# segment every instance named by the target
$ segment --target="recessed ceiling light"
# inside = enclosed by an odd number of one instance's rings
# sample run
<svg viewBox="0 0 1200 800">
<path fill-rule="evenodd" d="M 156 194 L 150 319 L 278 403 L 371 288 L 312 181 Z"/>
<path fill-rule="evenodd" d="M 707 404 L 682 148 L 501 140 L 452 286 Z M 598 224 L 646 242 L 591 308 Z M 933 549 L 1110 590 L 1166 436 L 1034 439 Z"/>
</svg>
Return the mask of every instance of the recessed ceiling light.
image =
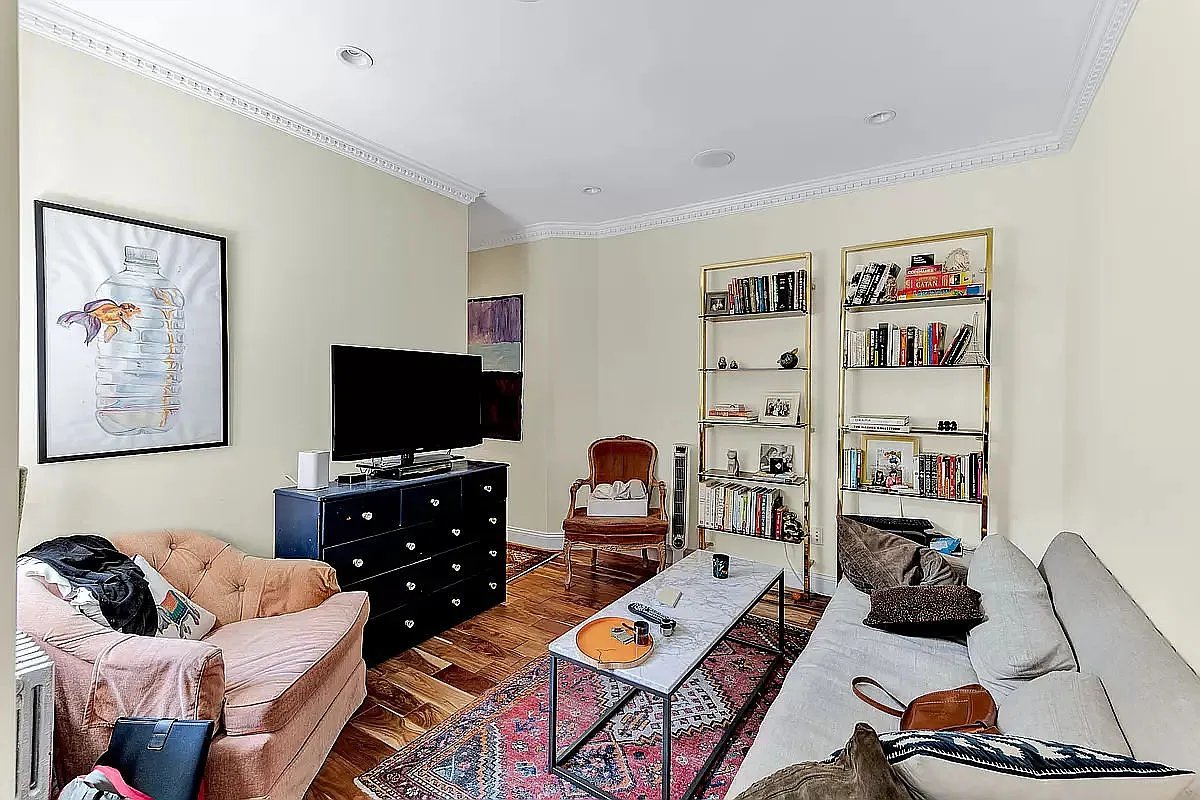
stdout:
<svg viewBox="0 0 1200 800">
<path fill-rule="evenodd" d="M 710 149 L 699 153 L 692 158 L 693 164 L 702 168 L 722 168 L 728 166 L 733 163 L 736 157 L 734 153 L 728 150 L 714 149 Z"/>
<path fill-rule="evenodd" d="M 868 115 L 865 119 L 866 123 L 872 125 L 884 125 L 891 122 L 896 118 L 897 114 L 894 110 L 887 109 Z"/>
<path fill-rule="evenodd" d="M 372 56 L 366 51 L 361 48 L 347 45 L 338 49 L 337 53 L 340 61 L 349 66 L 358 69 L 367 69 L 373 66 L 374 60 Z"/>
<path fill-rule="evenodd" d="M 587 195 L 598 195 L 603 191 L 602 187 L 596 186 L 587 186 L 582 189 L 583 193 Z M 521 0 L 524 2 L 528 2 L 531 0 Z"/>
</svg>

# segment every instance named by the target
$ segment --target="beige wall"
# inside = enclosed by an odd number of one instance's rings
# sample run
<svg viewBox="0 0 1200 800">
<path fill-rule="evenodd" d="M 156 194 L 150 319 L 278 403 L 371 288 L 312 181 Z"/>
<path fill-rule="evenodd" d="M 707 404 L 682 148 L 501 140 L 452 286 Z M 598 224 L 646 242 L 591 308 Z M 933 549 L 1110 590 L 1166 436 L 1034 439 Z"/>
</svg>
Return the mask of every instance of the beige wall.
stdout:
<svg viewBox="0 0 1200 800">
<path fill-rule="evenodd" d="M 996 227 L 990 530 L 1009 536 L 1036 559 L 1058 529 L 1078 529 L 1186 658 L 1200 665 L 1200 628 L 1185 597 L 1200 559 L 1200 536 L 1194 535 L 1193 454 L 1200 451 L 1200 429 L 1189 423 L 1198 385 L 1196 361 L 1181 348 L 1192 336 L 1189 233 L 1200 205 L 1200 164 L 1192 141 L 1200 119 L 1193 97 L 1200 57 L 1190 45 L 1200 34 L 1200 6 L 1168 0 L 1145 0 L 1139 6 L 1077 145 L 1063 156 L 593 242 L 560 242 L 557 268 L 586 274 L 595 264 L 598 398 L 594 428 L 577 438 L 623 432 L 647 436 L 664 448 L 696 438 L 697 269 L 707 263 L 805 250 L 814 254 L 814 525 L 825 533 L 826 544 L 815 550 L 817 574 L 833 575 L 836 568 L 834 537 L 840 247 L 852 244 L 985 226 Z M 722 549 L 784 564 L 779 545 L 723 536 L 717 545 Z M 549 440 L 547 461 L 584 470 L 583 452 Z M 471 277 L 493 259 L 519 260 L 535 246 L 472 254 Z M 579 301 L 578 295 L 545 298 L 552 308 Z"/>
<path fill-rule="evenodd" d="M 1200 60 L 1193 43 L 1200 37 L 1200 5 L 1166 0 L 1141 1 L 1076 146 L 1068 158 L 1077 162 L 1084 179 L 1079 190 L 1087 212 L 1088 234 L 1078 242 L 1076 286 L 1082 300 L 1068 304 L 1072 339 L 1068 369 L 1065 481 L 1066 525 L 1082 534 L 1177 648 L 1195 665 L 1200 665 L 1200 623 L 1196 615 L 1196 567 L 1200 562 L 1200 535 L 1197 530 L 1195 453 L 1200 452 L 1200 429 L 1194 423 L 1200 372 L 1191 343 L 1195 338 L 1192 239 L 1200 206 L 1200 161 L 1195 144 L 1200 115 L 1194 99 Z"/>
<path fill-rule="evenodd" d="M 0 468 L 13 479 L 17 461 L 17 314 L 16 299 L 18 288 L 18 97 L 16 13 L 16 0 L 0 0 L 0 295 L 3 305 L 0 309 L 0 394 Z M 13 669 L 7 658 L 13 651 L 12 633 L 15 625 L 13 582 L 7 579 L 0 586 L 0 661 L 0 755 L 0 797 L 14 796 L 13 767 L 14 738 Z M 0 567 L 6 576 L 13 576 L 15 568 L 16 537 L 15 493 L 10 489 L 0 492 Z"/>
<path fill-rule="evenodd" d="M 35 329 L 32 200 L 50 199 L 228 236 L 230 448 L 36 466 L 36 368 L 34 336 L 25 337 L 21 353 L 21 458 L 33 466 L 21 544 L 68 532 L 191 526 L 214 532 L 255 553 L 270 554 L 273 548 L 273 488 L 295 473 L 297 450 L 327 447 L 330 443 L 328 346 L 332 342 L 461 351 L 465 346 L 466 207 L 147 79 L 26 33 L 22 39 L 22 326 Z"/>
</svg>

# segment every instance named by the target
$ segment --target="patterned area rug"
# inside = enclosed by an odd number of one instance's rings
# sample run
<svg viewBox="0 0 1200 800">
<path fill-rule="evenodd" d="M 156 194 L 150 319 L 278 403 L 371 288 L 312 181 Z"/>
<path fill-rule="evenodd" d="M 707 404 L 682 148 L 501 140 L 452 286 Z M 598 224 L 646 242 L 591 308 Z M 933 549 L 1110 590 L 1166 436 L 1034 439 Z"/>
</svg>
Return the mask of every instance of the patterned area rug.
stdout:
<svg viewBox="0 0 1200 800">
<path fill-rule="evenodd" d="M 506 582 L 510 583 L 514 580 L 551 561 L 560 555 L 560 551 L 543 550 L 509 542 L 507 546 L 506 573 Z"/>
<path fill-rule="evenodd" d="M 549 657 L 543 655 L 466 708 L 442 722 L 356 781 L 359 787 L 380 800 L 543 800 L 590 797 L 569 783 L 548 772 L 547 751 Z M 672 719 L 672 797 L 680 797 L 718 743 L 724 726 L 746 699 L 771 659 L 769 655 L 726 639 L 675 695 Z M 661 704 L 641 692 L 566 764 L 568 768 L 624 800 L 655 800 L 661 796 Z M 560 664 L 559 747 L 570 744 L 622 694 L 618 683 L 564 662 Z M 696 797 L 706 800 L 721 800 L 754 739 L 764 714 L 777 694 L 787 669 L 808 641 L 809 631 L 789 625 L 786 632 L 788 655 Z M 776 624 L 751 616 L 734 630 L 740 638 L 768 643 Z"/>
</svg>

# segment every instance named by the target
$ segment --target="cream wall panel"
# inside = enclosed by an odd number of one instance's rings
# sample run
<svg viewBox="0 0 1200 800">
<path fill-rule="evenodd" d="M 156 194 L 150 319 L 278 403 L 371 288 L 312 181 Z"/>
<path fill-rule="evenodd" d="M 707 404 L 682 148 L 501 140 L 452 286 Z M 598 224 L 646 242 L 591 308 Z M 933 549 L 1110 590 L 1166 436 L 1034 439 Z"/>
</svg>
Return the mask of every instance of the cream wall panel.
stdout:
<svg viewBox="0 0 1200 800">
<path fill-rule="evenodd" d="M 62 533 L 189 526 L 211 531 L 252 552 L 269 555 L 273 549 L 273 488 L 296 470 L 296 451 L 330 445 L 328 348 L 331 342 L 455 351 L 465 348 L 466 207 L 147 79 L 31 35 L 22 36 L 22 328 L 20 457 L 33 468 L 21 546 Z M 230 447 L 36 466 L 36 373 L 32 202 L 39 197 L 222 234 L 228 237 Z M 402 390 L 407 376 L 394 376 L 380 391 Z"/>
</svg>

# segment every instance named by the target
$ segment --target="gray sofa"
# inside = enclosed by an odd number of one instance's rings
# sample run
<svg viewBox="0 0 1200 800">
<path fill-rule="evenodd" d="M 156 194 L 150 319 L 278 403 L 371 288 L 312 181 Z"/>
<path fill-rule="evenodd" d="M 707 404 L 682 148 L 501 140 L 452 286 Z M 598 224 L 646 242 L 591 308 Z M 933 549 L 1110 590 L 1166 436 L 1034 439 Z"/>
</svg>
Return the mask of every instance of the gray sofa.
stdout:
<svg viewBox="0 0 1200 800">
<path fill-rule="evenodd" d="M 851 679 L 859 674 L 874 677 L 906 701 L 923 693 L 973 683 L 978 680 L 964 645 L 942 640 L 903 637 L 862 625 L 870 606 L 870 597 L 842 580 L 800 658 L 790 670 L 726 796 L 734 799 L 754 782 L 796 762 L 822 759 L 845 744 L 856 722 L 865 721 L 881 732 L 898 729 L 898 720 L 863 704 L 851 691 Z M 1100 677 L 1133 756 L 1200 772 L 1200 678 L 1168 643 L 1079 536 L 1063 532 L 1054 539 L 1039 565 L 1058 617 L 1068 637 L 1080 670 Z M 1200 777 L 1183 797 L 1200 800 Z M 1181 587 L 1181 596 L 1193 589 Z"/>
</svg>

